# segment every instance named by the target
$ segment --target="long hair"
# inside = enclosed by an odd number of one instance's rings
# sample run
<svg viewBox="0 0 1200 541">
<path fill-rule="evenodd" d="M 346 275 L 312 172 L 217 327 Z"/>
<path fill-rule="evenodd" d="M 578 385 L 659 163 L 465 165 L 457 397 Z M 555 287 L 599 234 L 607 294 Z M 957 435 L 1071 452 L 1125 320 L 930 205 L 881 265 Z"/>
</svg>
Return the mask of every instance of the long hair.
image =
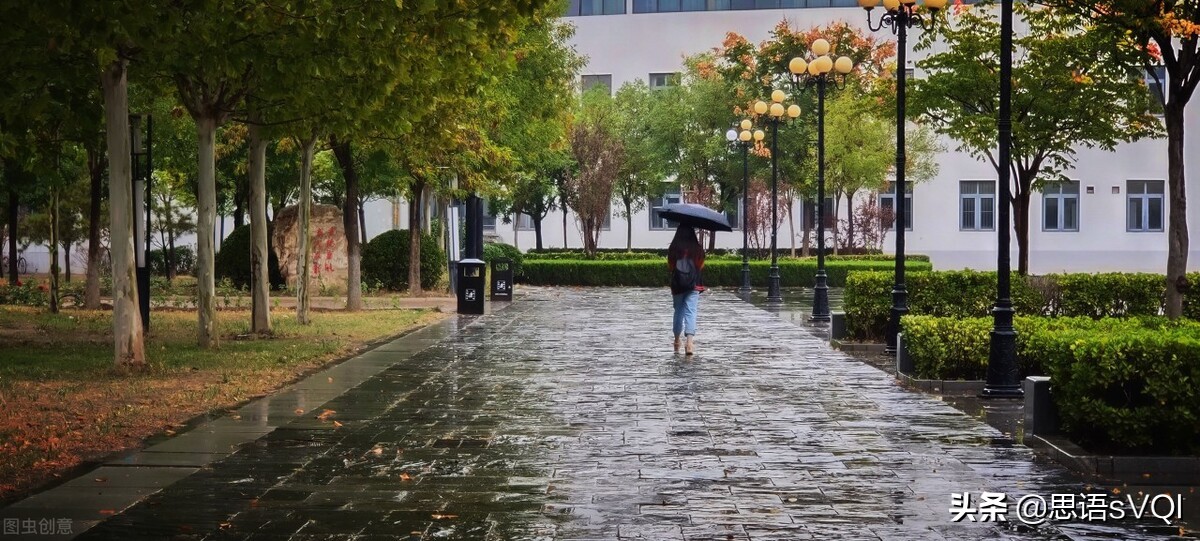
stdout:
<svg viewBox="0 0 1200 541">
<path fill-rule="evenodd" d="M 684 257 L 685 252 L 690 257 L 694 259 L 699 257 L 703 253 L 703 249 L 698 240 L 693 228 L 688 226 L 681 225 L 677 228 L 673 239 L 668 248 L 668 253 L 672 258 L 677 260 Z"/>
</svg>

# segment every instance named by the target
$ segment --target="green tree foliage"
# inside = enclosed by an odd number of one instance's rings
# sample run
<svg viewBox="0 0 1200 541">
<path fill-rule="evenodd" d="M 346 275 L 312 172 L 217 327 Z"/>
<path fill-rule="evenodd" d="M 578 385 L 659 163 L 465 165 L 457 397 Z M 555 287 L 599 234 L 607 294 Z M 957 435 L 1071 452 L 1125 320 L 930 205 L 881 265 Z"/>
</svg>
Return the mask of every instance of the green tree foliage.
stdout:
<svg viewBox="0 0 1200 541">
<path fill-rule="evenodd" d="M 1166 314 L 1173 318 L 1181 317 L 1184 309 L 1184 294 L 1190 286 L 1186 274 L 1189 245 L 1187 218 L 1187 186 L 1185 170 L 1184 142 L 1185 110 L 1200 81 L 1200 2 L 1182 0 L 1047 0 L 1043 2 L 1081 16 L 1096 34 L 1105 38 L 1101 43 L 1106 47 L 1132 46 L 1140 50 L 1139 64 L 1149 67 L 1161 66 L 1166 73 L 1166 81 L 1157 81 L 1164 86 L 1163 109 L 1167 135 L 1169 211 L 1168 215 L 1167 298 Z"/>
<path fill-rule="evenodd" d="M 584 238 L 584 249 L 590 256 L 595 254 L 601 228 L 610 210 L 615 181 L 624 164 L 625 156 L 624 146 L 620 132 L 621 124 L 620 114 L 608 90 L 602 87 L 594 87 L 581 95 L 579 109 L 570 132 L 571 151 L 578 168 L 567 177 L 567 203 L 576 213 Z"/>
<path fill-rule="evenodd" d="M 1150 113 L 1149 95 L 1144 86 L 1135 47 L 1110 45 L 1102 35 L 1088 29 L 1086 21 L 1062 10 L 1017 3 L 1014 8 L 1030 29 L 1013 40 L 1018 60 L 1013 67 L 1013 140 L 1011 164 L 997 164 L 997 131 L 994 124 L 998 108 L 1000 30 L 991 6 L 983 4 L 958 9 L 948 24 L 939 25 L 937 32 L 923 34 L 917 49 L 931 49 L 937 39 L 951 46 L 933 54 L 918 64 L 928 75 L 915 81 L 910 112 L 932 121 L 937 131 L 956 140 L 961 150 L 996 167 L 1010 167 L 1013 173 L 1012 193 L 1013 225 L 1019 248 L 1018 273 L 1028 273 L 1029 209 L 1032 193 L 1047 183 L 1069 180 L 1064 172 L 1075 161 L 1077 150 L 1084 146 L 1112 150 L 1117 144 L 1159 134 L 1160 125 Z"/>
</svg>

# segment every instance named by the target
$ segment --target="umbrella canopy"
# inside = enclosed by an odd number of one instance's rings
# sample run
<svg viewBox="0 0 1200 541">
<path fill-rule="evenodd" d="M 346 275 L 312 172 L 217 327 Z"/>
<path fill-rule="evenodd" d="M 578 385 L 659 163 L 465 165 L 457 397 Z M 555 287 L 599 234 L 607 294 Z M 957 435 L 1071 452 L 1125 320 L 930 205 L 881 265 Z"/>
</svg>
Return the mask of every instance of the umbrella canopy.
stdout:
<svg viewBox="0 0 1200 541">
<path fill-rule="evenodd" d="M 674 203 L 653 209 L 663 218 L 668 219 L 683 225 L 714 231 L 732 231 L 727 218 L 724 214 L 702 205 L 686 203 Z"/>
</svg>

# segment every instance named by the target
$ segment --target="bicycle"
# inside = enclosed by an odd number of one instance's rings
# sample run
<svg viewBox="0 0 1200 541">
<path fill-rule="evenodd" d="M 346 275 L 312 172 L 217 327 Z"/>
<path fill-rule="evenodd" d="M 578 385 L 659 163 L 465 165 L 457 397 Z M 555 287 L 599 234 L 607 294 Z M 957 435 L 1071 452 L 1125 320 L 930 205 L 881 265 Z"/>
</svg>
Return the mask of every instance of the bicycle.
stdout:
<svg viewBox="0 0 1200 541">
<path fill-rule="evenodd" d="M 28 265 L 26 259 L 22 256 L 18 256 L 16 267 L 19 274 L 28 274 Z M 10 257 L 5 256 L 0 259 L 0 274 L 8 275 L 9 269 Z"/>
</svg>

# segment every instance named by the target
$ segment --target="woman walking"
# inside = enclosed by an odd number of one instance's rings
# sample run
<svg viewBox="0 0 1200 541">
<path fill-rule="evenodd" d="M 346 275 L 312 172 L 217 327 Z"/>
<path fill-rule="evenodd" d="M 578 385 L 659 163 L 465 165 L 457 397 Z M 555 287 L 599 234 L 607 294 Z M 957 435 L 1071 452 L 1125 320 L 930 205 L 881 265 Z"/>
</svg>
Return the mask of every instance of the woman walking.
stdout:
<svg viewBox="0 0 1200 541">
<path fill-rule="evenodd" d="M 678 354 L 681 344 L 681 335 L 686 338 L 685 351 L 687 355 L 693 355 L 695 351 L 693 338 L 696 332 L 696 322 L 699 294 L 705 290 L 701 273 L 704 263 L 704 252 L 692 227 L 680 225 L 668 249 L 668 263 L 671 275 L 670 284 L 673 297 L 674 314 L 673 318 L 674 352 Z"/>
</svg>

